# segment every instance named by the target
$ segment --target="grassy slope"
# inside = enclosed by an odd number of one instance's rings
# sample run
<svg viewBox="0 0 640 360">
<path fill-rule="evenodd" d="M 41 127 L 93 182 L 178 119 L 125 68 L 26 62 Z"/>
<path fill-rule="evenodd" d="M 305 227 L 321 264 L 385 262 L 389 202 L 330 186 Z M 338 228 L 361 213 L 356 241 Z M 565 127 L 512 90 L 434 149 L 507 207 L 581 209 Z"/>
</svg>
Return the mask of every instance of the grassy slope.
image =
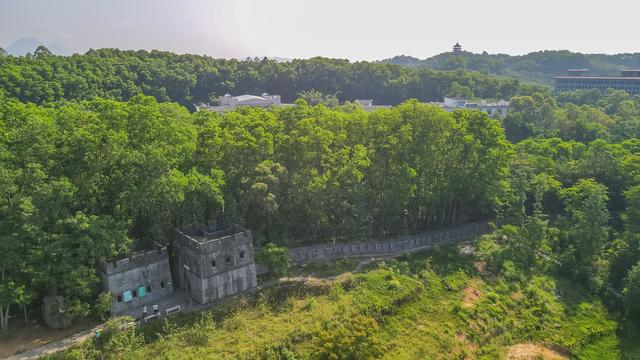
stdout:
<svg viewBox="0 0 640 360">
<path fill-rule="evenodd" d="M 313 358 L 323 344 L 318 334 L 344 322 L 344 318 L 359 314 L 375 320 L 379 326 L 369 335 L 381 346 L 383 359 L 474 359 L 494 359 L 502 357 L 510 344 L 531 342 L 558 349 L 577 359 L 640 359 L 640 345 L 633 335 L 617 335 L 618 324 L 608 316 L 602 304 L 586 296 L 586 292 L 576 284 L 544 275 L 534 276 L 521 285 L 506 282 L 487 272 L 479 273 L 474 266 L 474 256 L 460 256 L 456 246 L 397 260 L 388 261 L 382 269 L 379 264 L 371 264 L 372 271 L 357 275 L 345 274 L 332 281 L 316 281 L 305 284 L 289 284 L 267 290 L 255 297 L 236 300 L 214 310 L 173 318 L 170 324 L 152 323 L 144 328 L 144 345 L 132 347 L 130 351 L 103 351 L 103 355 L 111 355 L 116 358 L 161 359 L 198 358 L 202 359 L 285 358 L 291 354 L 296 359 Z M 93 347 L 90 343 L 58 356 L 58 358 L 79 358 Z M 478 296 L 464 302 L 470 285 Z M 118 344 L 121 350 L 127 347 L 126 341 Z M 324 266 L 311 266 L 315 273 Z M 559 289 L 562 295 L 557 298 L 555 289 Z"/>
</svg>

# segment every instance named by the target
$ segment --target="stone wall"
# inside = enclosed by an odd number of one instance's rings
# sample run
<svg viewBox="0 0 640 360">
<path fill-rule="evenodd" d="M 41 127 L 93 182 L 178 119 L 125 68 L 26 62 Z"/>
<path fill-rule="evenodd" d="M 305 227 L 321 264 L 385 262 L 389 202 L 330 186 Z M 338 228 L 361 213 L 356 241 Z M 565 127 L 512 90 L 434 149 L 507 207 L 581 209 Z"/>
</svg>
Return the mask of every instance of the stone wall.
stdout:
<svg viewBox="0 0 640 360">
<path fill-rule="evenodd" d="M 188 273 L 192 287 L 190 292 L 190 296 L 199 303 L 204 304 L 221 299 L 227 296 L 235 294 L 256 286 L 257 286 L 256 271 L 254 262 L 231 270 L 225 271 L 199 280 L 194 274 Z"/>
<path fill-rule="evenodd" d="M 324 259 L 329 260 L 343 258 L 358 257 L 392 256 L 427 249 L 450 242 L 467 240 L 490 232 L 492 230 L 486 221 L 481 221 L 448 228 L 426 232 L 395 239 L 381 241 L 359 242 L 315 245 L 295 248 L 290 249 L 293 264 L 298 264 L 310 261 Z"/>
</svg>

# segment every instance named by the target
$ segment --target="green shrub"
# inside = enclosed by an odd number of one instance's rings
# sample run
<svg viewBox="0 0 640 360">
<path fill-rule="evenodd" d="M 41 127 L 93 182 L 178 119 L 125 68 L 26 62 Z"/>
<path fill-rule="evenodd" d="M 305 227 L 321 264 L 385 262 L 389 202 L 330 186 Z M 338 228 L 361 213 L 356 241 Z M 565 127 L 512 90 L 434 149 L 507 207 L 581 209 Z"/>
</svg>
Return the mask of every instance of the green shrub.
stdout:
<svg viewBox="0 0 640 360">
<path fill-rule="evenodd" d="M 378 358 L 383 352 L 383 347 L 380 340 L 376 334 L 379 327 L 378 323 L 372 318 L 357 314 L 349 313 L 340 318 L 330 322 L 325 322 L 322 327 L 314 336 L 313 340 L 316 345 L 317 350 L 315 357 L 322 360 L 337 359 L 357 359 L 362 360 Z"/>
<path fill-rule="evenodd" d="M 344 289 L 340 283 L 335 283 L 331 288 L 328 295 L 328 298 L 334 301 L 337 301 L 341 296 L 345 294 L 345 290 Z"/>
<path fill-rule="evenodd" d="M 400 288 L 401 286 L 399 281 L 397 280 L 390 280 L 388 284 L 388 288 L 391 290 L 396 290 Z"/>
<path fill-rule="evenodd" d="M 286 275 L 291 264 L 290 252 L 288 248 L 279 246 L 272 243 L 267 243 L 264 248 L 257 252 L 256 257 L 257 262 L 266 266 L 272 274 L 279 276 Z"/>
<path fill-rule="evenodd" d="M 99 294 L 99 295 L 94 305 L 94 313 L 103 321 L 107 319 L 110 313 L 112 304 L 112 294 L 109 292 L 103 292 Z"/>
</svg>

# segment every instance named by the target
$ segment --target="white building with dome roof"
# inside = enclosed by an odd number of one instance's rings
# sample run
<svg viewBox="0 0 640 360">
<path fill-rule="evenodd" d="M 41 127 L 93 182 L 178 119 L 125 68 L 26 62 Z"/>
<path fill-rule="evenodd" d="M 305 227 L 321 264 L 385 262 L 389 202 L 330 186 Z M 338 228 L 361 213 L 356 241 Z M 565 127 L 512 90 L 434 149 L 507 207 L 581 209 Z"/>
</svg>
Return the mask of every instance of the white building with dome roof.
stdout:
<svg viewBox="0 0 640 360">
<path fill-rule="evenodd" d="M 293 104 L 282 104 L 280 95 L 270 95 L 264 92 L 262 96 L 248 95 L 231 96 L 229 93 L 219 97 L 219 106 L 212 106 L 204 104 L 196 106 L 196 110 L 206 110 L 215 111 L 221 113 L 227 112 L 243 106 L 256 107 L 262 107 L 264 108 L 274 106 L 290 106 Z"/>
</svg>

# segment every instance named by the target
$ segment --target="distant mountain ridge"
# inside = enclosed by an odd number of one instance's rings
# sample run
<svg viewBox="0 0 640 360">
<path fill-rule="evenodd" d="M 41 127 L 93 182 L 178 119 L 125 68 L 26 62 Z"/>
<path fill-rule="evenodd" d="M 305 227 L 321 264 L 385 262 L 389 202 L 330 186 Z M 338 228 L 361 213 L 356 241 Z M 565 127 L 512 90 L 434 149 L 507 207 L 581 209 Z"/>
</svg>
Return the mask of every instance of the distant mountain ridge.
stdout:
<svg viewBox="0 0 640 360">
<path fill-rule="evenodd" d="M 8 52 L 8 54 L 15 56 L 22 56 L 28 53 L 33 53 L 40 45 L 44 46 L 55 55 L 59 55 L 66 56 L 72 55 L 71 51 L 66 48 L 60 43 L 47 44 L 37 39 L 33 38 L 20 38 L 4 49 Z"/>
<path fill-rule="evenodd" d="M 525 55 L 514 56 L 506 54 L 489 54 L 485 52 L 480 54 L 464 51 L 457 53 L 450 52 L 444 53 L 422 60 L 414 57 L 402 55 L 380 61 L 381 62 L 419 68 L 427 68 L 439 70 L 449 70 L 464 69 L 478 71 L 484 74 L 517 78 L 526 81 L 549 85 L 553 83 L 553 76 L 565 74 L 567 69 L 576 68 L 584 68 L 589 69 L 589 74 L 596 75 L 617 75 L 620 69 L 640 68 L 640 53 L 627 53 L 611 55 L 603 54 L 588 54 L 576 53 L 565 50 L 547 50 L 529 53 Z"/>
</svg>

